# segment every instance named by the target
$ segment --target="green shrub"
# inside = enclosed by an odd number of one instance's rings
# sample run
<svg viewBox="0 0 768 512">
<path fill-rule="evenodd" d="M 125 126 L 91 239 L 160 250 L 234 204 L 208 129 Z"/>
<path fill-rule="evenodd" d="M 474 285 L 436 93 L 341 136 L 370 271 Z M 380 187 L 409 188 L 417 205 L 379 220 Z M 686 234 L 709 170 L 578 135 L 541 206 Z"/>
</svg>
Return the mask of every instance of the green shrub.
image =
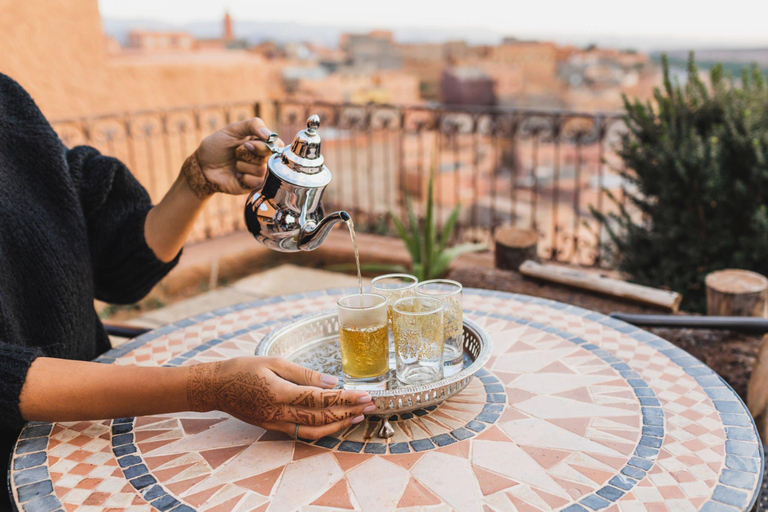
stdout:
<svg viewBox="0 0 768 512">
<path fill-rule="evenodd" d="M 625 167 L 621 174 L 629 185 L 624 191 L 627 203 L 616 202 L 621 208 L 619 214 L 604 216 L 596 213 L 606 224 L 611 250 L 620 269 L 631 275 L 634 281 L 654 286 L 666 286 L 684 295 L 683 308 L 692 311 L 705 310 L 704 276 L 711 271 L 731 267 L 747 269 L 768 275 L 768 163 L 768 88 L 761 72 L 755 67 L 743 71 L 740 81 L 724 76 L 721 65 L 711 69 L 709 87 L 700 79 L 691 53 L 688 66 L 688 79 L 684 87 L 671 82 L 666 57 L 663 61 L 664 85 L 655 91 L 653 102 L 625 101 L 627 131 L 617 149 Z"/>
</svg>

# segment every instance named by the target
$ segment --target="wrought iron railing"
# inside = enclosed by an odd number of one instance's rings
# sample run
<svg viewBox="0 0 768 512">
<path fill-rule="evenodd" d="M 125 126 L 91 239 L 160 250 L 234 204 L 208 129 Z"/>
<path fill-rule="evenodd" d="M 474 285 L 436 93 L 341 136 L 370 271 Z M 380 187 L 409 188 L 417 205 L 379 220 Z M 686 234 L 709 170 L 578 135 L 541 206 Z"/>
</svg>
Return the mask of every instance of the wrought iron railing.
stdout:
<svg viewBox="0 0 768 512">
<path fill-rule="evenodd" d="M 605 230 L 592 211 L 609 212 L 614 206 L 604 191 L 613 189 L 620 197 L 620 180 L 614 169 L 620 165 L 611 147 L 623 128 L 620 114 L 518 109 L 339 104 L 283 101 L 270 103 L 230 104 L 141 112 L 57 121 L 53 125 L 67 145 L 86 143 L 124 160 L 157 201 L 177 174 L 183 160 L 207 134 L 232 121 L 259 115 L 288 142 L 310 114 L 320 114 L 324 156 L 335 177 L 324 195 L 329 208 L 344 208 L 352 213 L 359 230 L 392 235 L 391 215 L 406 216 L 407 197 L 418 211 L 425 200 L 429 177 L 433 178 L 437 223 L 443 223 L 457 203 L 462 206 L 456 236 L 458 240 L 488 240 L 500 225 L 511 224 L 538 230 L 541 236 L 540 250 L 542 258 L 590 266 L 601 265 Z M 243 229 L 241 197 L 216 197 L 193 232 L 195 241 Z"/>
</svg>

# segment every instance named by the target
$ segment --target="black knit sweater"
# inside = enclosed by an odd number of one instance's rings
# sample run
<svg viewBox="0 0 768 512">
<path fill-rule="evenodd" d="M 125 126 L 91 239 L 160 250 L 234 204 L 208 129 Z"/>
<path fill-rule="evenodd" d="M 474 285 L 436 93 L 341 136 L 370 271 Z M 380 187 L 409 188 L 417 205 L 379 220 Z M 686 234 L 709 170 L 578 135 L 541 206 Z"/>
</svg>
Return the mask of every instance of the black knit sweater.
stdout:
<svg viewBox="0 0 768 512">
<path fill-rule="evenodd" d="M 158 260 L 144 239 L 144 222 L 151 205 L 148 194 L 120 161 L 83 146 L 67 150 L 28 94 L 13 80 L 0 73 L 0 441 L 0 455 L 5 463 L 11 446 L 24 422 L 19 410 L 19 396 L 31 363 L 38 356 L 90 360 L 110 348 L 109 340 L 94 308 L 94 298 L 107 302 L 123 304 L 138 301 L 174 266 L 178 258 L 168 264 Z"/>
</svg>

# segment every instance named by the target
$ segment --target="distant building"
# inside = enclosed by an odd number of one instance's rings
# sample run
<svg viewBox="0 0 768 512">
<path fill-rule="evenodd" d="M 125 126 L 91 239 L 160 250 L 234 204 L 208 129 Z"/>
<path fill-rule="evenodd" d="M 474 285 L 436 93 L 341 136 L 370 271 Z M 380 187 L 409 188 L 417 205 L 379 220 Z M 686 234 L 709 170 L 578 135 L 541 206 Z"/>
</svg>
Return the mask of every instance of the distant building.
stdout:
<svg viewBox="0 0 768 512">
<path fill-rule="evenodd" d="M 441 99 L 444 104 L 453 105 L 477 105 L 490 106 L 496 103 L 493 80 L 484 70 L 477 68 L 450 68 L 442 72 L 441 83 Z"/>
<path fill-rule="evenodd" d="M 184 32 L 159 32 L 143 30 L 131 30 L 128 35 L 128 40 L 127 47 L 133 49 L 145 52 L 186 51 L 190 51 L 194 49 L 196 44 L 196 39 L 191 34 Z"/>
<path fill-rule="evenodd" d="M 379 70 L 398 69 L 403 66 L 393 38 L 392 31 L 372 31 L 366 34 L 342 34 L 340 41 L 340 47 L 347 57 L 347 62 L 352 66 L 369 66 Z"/>
</svg>

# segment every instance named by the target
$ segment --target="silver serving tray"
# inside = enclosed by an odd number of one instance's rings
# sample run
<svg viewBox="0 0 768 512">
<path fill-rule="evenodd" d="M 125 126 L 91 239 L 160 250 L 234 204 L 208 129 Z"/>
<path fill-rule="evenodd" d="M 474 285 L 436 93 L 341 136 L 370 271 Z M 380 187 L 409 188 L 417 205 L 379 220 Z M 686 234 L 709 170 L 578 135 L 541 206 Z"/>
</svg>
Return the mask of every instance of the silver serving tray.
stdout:
<svg viewBox="0 0 768 512">
<path fill-rule="evenodd" d="M 464 367 L 459 372 L 431 384 L 404 386 L 396 380 L 394 368 L 390 368 L 390 377 L 386 390 L 368 390 L 377 409 L 370 414 L 382 417 L 383 423 L 379 431 L 380 437 L 390 437 L 395 433 L 387 421 L 390 416 L 439 404 L 463 390 L 468 384 L 473 376 L 489 359 L 492 349 L 492 339 L 477 323 L 465 318 L 463 339 Z M 283 357 L 293 362 L 317 371 L 336 376 L 343 380 L 339 342 L 339 326 L 337 312 L 331 309 L 301 317 L 269 334 L 260 341 L 255 355 Z"/>
</svg>

